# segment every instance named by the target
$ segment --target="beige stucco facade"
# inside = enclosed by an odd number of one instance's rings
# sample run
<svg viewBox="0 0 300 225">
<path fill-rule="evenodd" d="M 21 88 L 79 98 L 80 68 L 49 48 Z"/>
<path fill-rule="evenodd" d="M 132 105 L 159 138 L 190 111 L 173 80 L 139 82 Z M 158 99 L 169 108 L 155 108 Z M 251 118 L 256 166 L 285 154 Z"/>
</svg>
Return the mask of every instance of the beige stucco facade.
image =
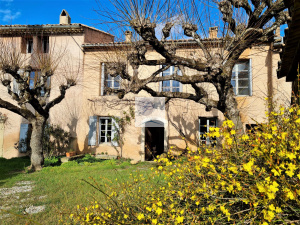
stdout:
<svg viewBox="0 0 300 225">
<path fill-rule="evenodd" d="M 15 52 L 22 52 L 22 55 L 25 60 L 24 65 L 32 65 L 34 69 L 38 69 L 33 64 L 34 51 L 40 51 L 38 44 L 39 38 L 44 37 L 49 38 L 48 54 L 58 61 L 57 66 L 54 74 L 51 78 L 51 92 L 48 101 L 50 101 L 59 95 L 59 85 L 65 82 L 66 78 L 70 77 L 75 79 L 78 85 L 69 89 L 64 100 L 58 105 L 52 108 L 50 112 L 49 123 L 55 124 L 61 126 L 62 128 L 71 132 L 72 136 L 77 137 L 76 131 L 77 127 L 76 119 L 79 115 L 75 106 L 81 107 L 83 88 L 82 84 L 84 60 L 84 53 L 81 45 L 85 43 L 106 43 L 114 41 L 114 36 L 94 28 L 79 24 L 55 24 L 53 25 L 43 25 L 25 26 L 27 25 L 0 26 L 0 39 L 1 43 L 6 43 L 14 48 Z M 20 116 L 0 107 L 0 112 L 6 116 L 6 123 L 0 123 L 0 157 L 9 158 L 23 156 L 28 153 L 20 153 L 17 148 L 20 137 L 20 128 L 21 124 L 28 124 L 28 121 Z M 14 104 L 18 104 L 10 98 L 12 97 L 7 93 L 7 89 L 2 85 L 0 85 L 1 98 Z M 23 44 L 24 38 L 32 38 L 33 42 L 32 53 L 25 52 Z M 76 143 L 73 147 L 77 148 Z"/>
<path fill-rule="evenodd" d="M 126 50 L 111 51 L 109 47 L 99 47 L 100 45 L 94 44 L 94 48 L 87 48 L 85 43 L 109 43 L 113 41 L 113 37 L 107 33 L 85 26 L 80 33 L 62 33 L 55 35 L 49 35 L 49 46 L 53 46 L 53 52 L 64 50 L 68 53 L 62 59 L 51 82 L 51 94 L 49 99 L 53 99 L 59 92 L 58 87 L 66 71 L 76 76 L 77 86 L 71 88 L 62 102 L 51 109 L 49 123 L 58 125 L 71 133 L 75 140 L 72 146 L 79 153 L 87 153 L 116 155 L 141 161 L 145 160 L 145 140 L 147 129 L 143 127 L 136 127 L 134 120 L 124 127 L 121 146 L 112 146 L 111 142 L 101 143 L 99 139 L 100 126 L 99 119 L 113 116 L 121 118 L 132 106 L 135 110 L 135 96 L 150 97 L 145 91 L 137 95 L 128 94 L 120 101 L 116 95 L 101 95 L 103 86 L 103 64 L 126 59 Z M 240 58 L 249 60 L 251 73 L 251 94 L 247 96 L 236 96 L 243 124 L 249 124 L 262 123 L 266 121 L 265 113 L 268 109 L 266 97 L 272 95 L 272 101 L 278 105 L 282 104 L 286 105 L 290 104 L 291 85 L 276 78 L 276 71 L 279 54 L 272 50 L 270 43 L 245 50 Z M 204 106 L 192 101 L 179 99 L 174 99 L 169 101 L 164 112 L 164 120 L 158 119 L 163 125 L 163 144 L 165 152 L 172 146 L 182 150 L 186 148 L 186 140 L 191 149 L 196 149 L 199 142 L 199 118 L 217 118 L 217 125 L 221 125 L 224 118 L 223 114 L 215 109 L 207 112 Z M 15 147 L 20 135 L 20 123 L 29 123 L 21 117 L 4 109 L 0 109 L 0 112 L 7 116 L 5 123 L 0 123 L 0 157 L 8 158 L 22 156 Z M 90 117 L 97 118 L 96 127 L 96 139 L 94 144 L 89 145 Z M 194 48 L 181 48 L 177 51 L 177 55 L 188 56 L 196 53 L 201 56 L 201 51 Z M 144 67 L 139 68 L 139 77 L 145 77 L 157 70 L 159 66 Z M 212 85 L 207 83 L 202 84 L 209 92 L 210 97 L 217 99 L 217 94 Z M 1 97 L 11 101 L 4 86 L 0 86 Z M 188 85 L 182 85 L 181 92 L 193 93 L 192 87 Z M 158 59 L 160 56 L 150 50 L 146 57 L 150 59 Z M 160 85 L 157 83 L 150 86 L 155 90 L 159 91 Z M 196 74 L 191 69 L 185 69 L 186 74 Z M 15 36 L 16 40 L 21 41 L 22 36 Z M 182 138 L 183 133 L 186 138 Z"/>
</svg>

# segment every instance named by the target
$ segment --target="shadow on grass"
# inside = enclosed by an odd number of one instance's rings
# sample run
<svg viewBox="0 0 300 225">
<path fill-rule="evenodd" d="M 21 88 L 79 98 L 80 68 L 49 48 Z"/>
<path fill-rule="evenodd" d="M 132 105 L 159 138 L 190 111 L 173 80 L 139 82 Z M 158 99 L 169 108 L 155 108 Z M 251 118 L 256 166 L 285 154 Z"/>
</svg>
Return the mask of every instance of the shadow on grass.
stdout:
<svg viewBox="0 0 300 225">
<path fill-rule="evenodd" d="M 30 159 L 27 155 L 26 157 L 21 157 L 8 159 L 2 158 L 0 156 L 0 186 L 2 186 L 5 182 L 5 180 L 12 177 L 24 172 L 24 169 L 30 165 Z"/>
</svg>

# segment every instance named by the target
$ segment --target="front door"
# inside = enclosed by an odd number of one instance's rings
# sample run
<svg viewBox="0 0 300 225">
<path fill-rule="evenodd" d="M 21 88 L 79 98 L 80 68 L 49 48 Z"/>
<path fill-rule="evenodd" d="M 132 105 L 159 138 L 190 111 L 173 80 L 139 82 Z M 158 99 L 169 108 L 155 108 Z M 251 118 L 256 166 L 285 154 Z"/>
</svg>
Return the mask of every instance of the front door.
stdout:
<svg viewBox="0 0 300 225">
<path fill-rule="evenodd" d="M 147 161 L 154 160 L 156 157 L 164 152 L 164 127 L 145 127 L 145 160 Z"/>
</svg>

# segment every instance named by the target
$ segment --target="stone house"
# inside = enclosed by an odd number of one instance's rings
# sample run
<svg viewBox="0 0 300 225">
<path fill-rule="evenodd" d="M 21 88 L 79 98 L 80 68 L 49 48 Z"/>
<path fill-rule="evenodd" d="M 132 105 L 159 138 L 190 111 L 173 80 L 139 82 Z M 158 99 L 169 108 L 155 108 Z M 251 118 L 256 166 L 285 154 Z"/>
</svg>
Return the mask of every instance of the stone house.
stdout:
<svg viewBox="0 0 300 225">
<path fill-rule="evenodd" d="M 119 89 L 123 85 L 128 85 L 119 78 L 110 76 L 107 68 L 109 64 L 119 61 L 126 61 L 126 57 L 129 52 L 131 38 L 129 32 L 125 42 L 114 43 L 112 35 L 81 24 L 71 24 L 64 16 L 69 17 L 65 11 L 60 15 L 67 20 L 67 24 L 34 26 L 23 26 L 23 31 L 18 26 L 0 27 L 0 33 L 3 37 L 2 28 L 12 31 L 5 35 L 17 37 L 23 40 L 27 31 L 32 30 L 32 45 L 38 40 L 40 33 L 49 34 L 49 44 L 55 38 L 59 44 L 67 40 L 73 55 L 78 56 L 81 69 L 79 85 L 70 90 L 64 101 L 52 109 L 49 123 L 58 124 L 66 130 L 71 132 L 76 139 L 73 146 L 78 153 L 108 154 L 142 161 L 153 159 L 152 155 L 158 155 L 170 149 L 184 150 L 188 146 L 194 151 L 199 145 L 209 143 L 209 139 L 203 137 L 210 127 L 221 125 L 225 117 L 217 110 L 206 111 L 204 106 L 192 101 L 177 99 L 170 100 L 165 106 L 164 110 L 150 116 L 144 120 L 141 126 L 137 126 L 134 120 L 125 126 L 122 135 L 122 143 L 118 142 L 113 138 L 121 129 L 117 122 L 118 118 L 121 118 L 132 109 L 137 110 L 136 105 L 137 97 L 151 97 L 144 91 L 136 95 L 128 93 L 121 101 L 117 95 L 108 93 L 105 88 Z M 268 103 L 275 102 L 279 104 L 290 104 L 291 85 L 276 78 L 276 71 L 279 54 L 273 47 L 273 43 L 265 43 L 248 49 L 241 55 L 239 63 L 234 67 L 232 83 L 241 113 L 241 118 L 246 130 L 258 123 L 266 122 L 265 111 L 269 110 Z M 0 132 L 0 155 L 7 158 L 23 155 L 14 149 L 14 145 L 24 134 L 26 121 L 20 117 L 6 110 L 0 110 L 8 116 L 8 122 L 2 123 L 2 133 Z M 170 81 L 153 84 L 152 88 L 156 90 L 191 93 L 193 89 L 188 85 L 184 85 L 176 81 Z M 186 56 L 197 53 L 201 55 L 201 51 L 192 41 L 186 40 L 177 41 L 178 48 L 176 54 Z M 140 68 L 140 75 L 145 77 L 163 65 Z M 209 90 L 212 98 L 216 96 L 215 91 L 210 84 L 204 83 L 204 87 Z M 160 57 L 153 51 L 148 51 L 147 59 L 156 59 Z M 171 74 L 175 71 L 180 72 L 177 68 L 171 67 L 160 75 Z M 210 39 L 216 39 L 215 29 L 211 29 Z M 28 53 L 28 41 L 26 47 L 20 49 Z M 185 69 L 185 73 L 192 74 L 193 70 Z M 132 69 L 128 66 L 128 72 L 132 73 Z M 55 90 L 50 93 L 55 95 Z M 264 99 L 268 97 L 268 102 Z M 45 31 L 49 29 L 49 33 Z"/>
</svg>

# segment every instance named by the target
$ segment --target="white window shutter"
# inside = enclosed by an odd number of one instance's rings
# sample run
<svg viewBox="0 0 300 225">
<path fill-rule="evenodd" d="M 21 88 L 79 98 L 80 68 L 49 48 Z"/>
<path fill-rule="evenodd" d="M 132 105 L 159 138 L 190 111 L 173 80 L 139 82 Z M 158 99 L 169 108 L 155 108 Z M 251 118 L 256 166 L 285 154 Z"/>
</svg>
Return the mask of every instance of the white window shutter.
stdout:
<svg viewBox="0 0 300 225">
<path fill-rule="evenodd" d="M 102 97 L 104 94 L 104 89 L 105 75 L 105 65 L 106 64 L 102 63 L 101 78 L 101 90 L 99 91 L 102 93 L 100 93 Z"/>
<path fill-rule="evenodd" d="M 29 125 L 28 124 L 24 124 L 22 123 L 20 127 L 19 145 L 19 152 L 24 153 L 27 151 L 27 139 L 28 129 Z"/>
<path fill-rule="evenodd" d="M 88 141 L 88 145 L 90 146 L 94 146 L 96 145 L 97 135 L 97 116 L 90 116 L 89 119 L 89 128 Z"/>
<path fill-rule="evenodd" d="M 119 146 L 118 140 L 119 138 L 119 132 L 120 128 L 118 123 L 117 122 L 113 117 L 112 120 L 112 145 L 115 146 Z"/>
<path fill-rule="evenodd" d="M 20 91 L 19 90 L 19 83 L 17 83 L 16 79 L 13 79 L 13 93 L 15 93 L 19 95 Z"/>
</svg>

